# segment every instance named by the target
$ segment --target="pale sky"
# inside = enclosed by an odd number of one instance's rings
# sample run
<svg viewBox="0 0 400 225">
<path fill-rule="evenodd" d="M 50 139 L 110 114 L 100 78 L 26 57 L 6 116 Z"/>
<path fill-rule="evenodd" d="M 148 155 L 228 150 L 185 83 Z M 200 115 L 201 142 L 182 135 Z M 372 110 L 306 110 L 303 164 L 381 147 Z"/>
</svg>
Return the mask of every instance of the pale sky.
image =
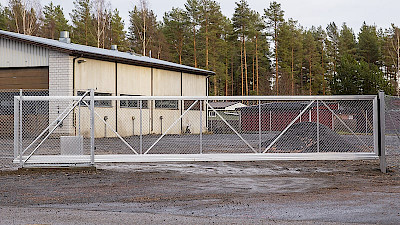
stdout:
<svg viewBox="0 0 400 225">
<path fill-rule="evenodd" d="M 376 25 L 383 28 L 389 28 L 392 22 L 400 27 L 400 0 L 277 0 L 285 12 L 285 18 L 292 18 L 298 21 L 304 27 L 310 28 L 312 25 L 317 26 L 321 25 L 325 29 L 327 24 L 333 21 L 339 26 L 345 21 L 357 34 L 364 20 L 369 25 Z M 162 20 L 164 12 L 171 10 L 174 7 L 184 8 L 184 4 L 187 0 L 148 0 L 150 7 L 156 14 L 158 20 Z M 138 4 L 138 0 L 111 0 L 112 8 L 118 8 L 125 23 L 126 28 L 128 25 L 128 12 L 133 9 L 134 4 Z M 223 14 L 231 19 L 235 6 L 235 0 L 215 0 L 220 3 Z M 262 15 L 264 9 L 269 7 L 270 0 L 248 0 L 251 9 L 257 10 Z M 54 4 L 59 4 L 64 8 L 64 12 L 68 20 L 73 7 L 73 1 L 59 0 L 52 0 Z M 48 4 L 51 0 L 41 0 L 42 5 Z M 8 0 L 0 0 L 0 2 L 3 6 L 7 4 Z"/>
</svg>

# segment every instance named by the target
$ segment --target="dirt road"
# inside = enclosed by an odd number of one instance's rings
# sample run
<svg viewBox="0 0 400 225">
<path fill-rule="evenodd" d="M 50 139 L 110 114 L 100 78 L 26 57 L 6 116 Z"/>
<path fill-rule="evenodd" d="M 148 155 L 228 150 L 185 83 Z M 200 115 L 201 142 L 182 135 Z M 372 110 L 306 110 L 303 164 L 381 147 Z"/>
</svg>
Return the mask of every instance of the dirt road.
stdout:
<svg viewBox="0 0 400 225">
<path fill-rule="evenodd" d="M 186 224 L 190 223 L 203 224 L 245 224 L 249 223 L 258 224 L 312 224 L 361 223 L 400 224 L 400 175 L 398 167 L 391 167 L 389 173 L 381 174 L 377 161 L 308 161 L 266 162 L 212 162 L 206 163 L 120 164 L 99 165 L 97 171 L 17 171 L 10 169 L 3 169 L 0 173 L 0 224 L 75 224 L 79 223 L 98 224 L 108 224 L 112 223 L 125 224 L 135 223 L 140 224 Z"/>
</svg>

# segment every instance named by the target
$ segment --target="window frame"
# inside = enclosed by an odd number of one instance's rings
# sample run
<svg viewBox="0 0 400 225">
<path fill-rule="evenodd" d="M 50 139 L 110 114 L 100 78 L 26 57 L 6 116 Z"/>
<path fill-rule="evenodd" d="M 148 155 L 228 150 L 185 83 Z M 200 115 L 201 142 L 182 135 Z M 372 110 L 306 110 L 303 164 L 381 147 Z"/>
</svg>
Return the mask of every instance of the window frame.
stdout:
<svg viewBox="0 0 400 225">
<path fill-rule="evenodd" d="M 140 103 L 139 105 L 140 100 L 120 100 L 119 107 L 122 108 L 131 108 L 140 109 Z M 142 109 L 148 109 L 148 100 L 142 100 Z M 142 96 L 140 95 L 134 95 L 124 94 L 120 94 L 120 96 Z M 136 102 L 136 106 L 129 106 L 129 102 Z M 123 106 L 122 103 L 125 102 L 127 103 L 127 106 Z"/>
</svg>

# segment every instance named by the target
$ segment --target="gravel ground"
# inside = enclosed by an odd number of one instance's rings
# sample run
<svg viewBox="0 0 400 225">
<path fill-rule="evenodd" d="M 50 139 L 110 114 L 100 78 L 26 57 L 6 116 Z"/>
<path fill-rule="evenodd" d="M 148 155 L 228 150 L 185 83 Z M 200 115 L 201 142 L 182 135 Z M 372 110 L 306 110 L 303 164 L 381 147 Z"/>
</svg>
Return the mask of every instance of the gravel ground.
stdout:
<svg viewBox="0 0 400 225">
<path fill-rule="evenodd" d="M 0 158 L 0 224 L 348 224 L 400 224 L 400 151 L 398 146 L 399 140 L 396 136 L 387 136 L 387 159 L 389 171 L 386 175 L 379 171 L 379 164 L 378 160 L 366 161 L 299 161 L 225 162 L 169 163 L 112 164 L 99 164 L 96 170 L 71 170 L 59 169 L 37 170 L 19 170 L 11 163 L 11 159 Z"/>
<path fill-rule="evenodd" d="M 400 224 L 400 175 L 398 167 L 391 166 L 387 174 L 380 173 L 378 161 L 299 161 L 283 162 L 267 161 L 261 162 L 146 163 L 138 164 L 100 164 L 96 170 L 23 170 L 5 169 L 0 172 L 0 224 L 143 224 L 267 224 L 341 224 L 346 223 L 369 224 L 373 223 L 384 224 Z"/>
</svg>

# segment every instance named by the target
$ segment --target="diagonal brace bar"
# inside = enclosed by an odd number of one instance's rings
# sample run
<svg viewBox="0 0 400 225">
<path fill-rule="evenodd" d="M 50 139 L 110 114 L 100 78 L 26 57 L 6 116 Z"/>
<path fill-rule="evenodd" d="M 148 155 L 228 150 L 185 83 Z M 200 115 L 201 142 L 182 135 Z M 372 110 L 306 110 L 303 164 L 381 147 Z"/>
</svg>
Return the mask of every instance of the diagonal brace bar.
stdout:
<svg viewBox="0 0 400 225">
<path fill-rule="evenodd" d="M 160 137 L 148 148 L 144 154 L 146 154 L 161 140 L 169 131 L 173 126 L 175 126 L 178 121 L 180 121 L 187 112 L 191 110 L 190 109 L 200 100 L 196 100 L 180 117 L 160 136 L 162 137 Z"/>
<path fill-rule="evenodd" d="M 254 153 L 258 153 L 242 136 L 223 118 L 208 102 L 207 102 L 206 103 L 216 114 L 217 115 L 219 116 L 226 125 L 228 125 L 229 128 L 234 131 L 234 132 L 253 152 L 254 150 Z"/>
<path fill-rule="evenodd" d="M 21 157 L 34 143 L 36 143 L 43 134 L 50 129 L 51 126 L 54 125 L 55 122 L 58 121 L 55 126 L 43 140 L 38 145 L 31 154 L 30 157 L 40 146 L 54 131 L 69 114 L 78 104 L 87 94 L 90 91 L 87 91 L 82 97 L 81 99 L 68 108 L 68 107 L 44 130 L 43 130 L 41 134 L 21 153 Z M 26 158 L 25 162 L 27 160 Z M 63 114 L 66 113 L 65 115 Z M 63 119 L 60 119 L 61 118 Z"/>
<path fill-rule="evenodd" d="M 278 136 L 274 141 L 270 143 L 270 145 L 262 152 L 265 153 L 280 139 L 284 133 L 286 133 L 287 130 L 299 119 L 306 111 L 315 101 L 314 99 L 313 101 L 312 101 L 307 105 L 305 109 L 303 109 L 297 117 L 293 120 L 291 122 Z"/>
<path fill-rule="evenodd" d="M 114 135 L 115 133 L 119 139 L 131 150 L 136 154 L 138 154 L 123 138 L 105 121 L 95 110 L 94 112 L 99 119 L 109 128 L 113 131 Z M 89 106 L 85 101 L 84 103 L 89 107 Z"/>
<path fill-rule="evenodd" d="M 338 118 L 338 119 L 346 128 L 347 129 L 363 144 L 364 144 L 364 146 L 368 148 L 368 145 L 358 137 L 359 136 L 355 134 L 342 119 L 335 113 L 334 112 L 325 102 L 321 100 L 321 101 L 328 110 L 337 118 Z"/>
</svg>

